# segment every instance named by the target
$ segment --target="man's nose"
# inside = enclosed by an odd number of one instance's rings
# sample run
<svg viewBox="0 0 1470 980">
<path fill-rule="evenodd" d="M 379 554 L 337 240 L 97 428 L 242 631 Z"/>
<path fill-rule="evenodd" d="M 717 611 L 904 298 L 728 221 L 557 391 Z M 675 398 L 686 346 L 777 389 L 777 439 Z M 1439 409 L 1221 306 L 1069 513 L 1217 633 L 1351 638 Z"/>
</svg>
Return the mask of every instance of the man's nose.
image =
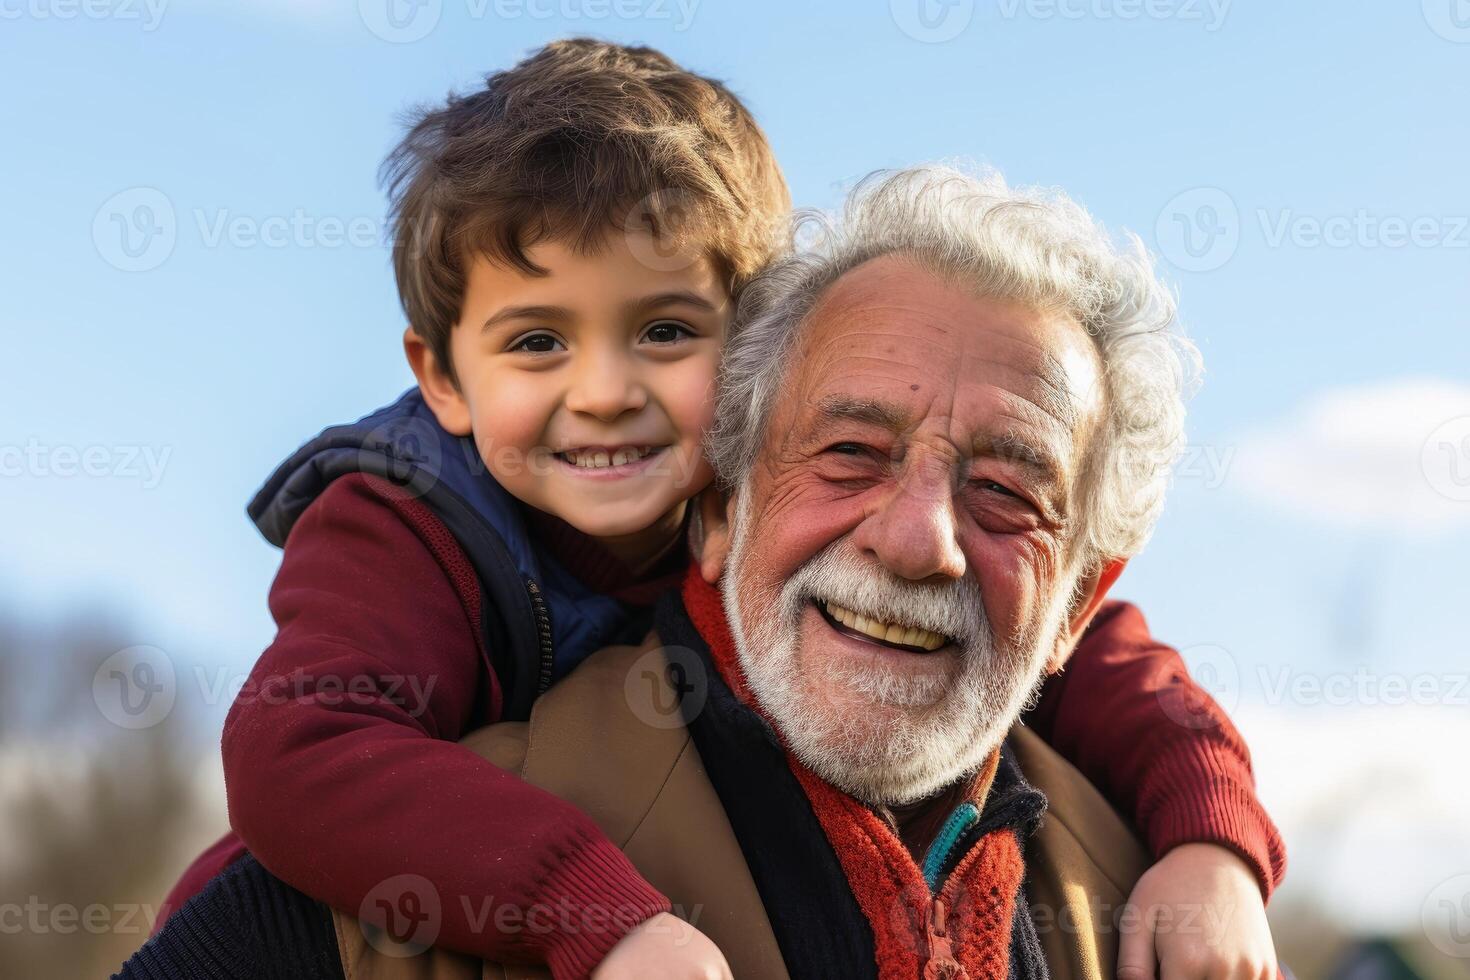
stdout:
<svg viewBox="0 0 1470 980">
<path fill-rule="evenodd" d="M 896 477 L 891 491 L 877 510 L 869 515 L 855 531 L 854 544 L 871 553 L 890 571 L 909 580 L 958 579 L 966 573 L 966 559 L 957 539 L 958 532 L 952 480 L 947 467 L 931 465 L 921 471 L 903 471 Z"/>
<path fill-rule="evenodd" d="M 627 359 L 614 354 L 588 352 L 580 361 L 565 400 L 567 409 L 577 413 L 589 415 L 604 421 L 611 421 L 627 412 L 641 410 L 647 403 L 647 393 L 642 380 Z"/>
</svg>

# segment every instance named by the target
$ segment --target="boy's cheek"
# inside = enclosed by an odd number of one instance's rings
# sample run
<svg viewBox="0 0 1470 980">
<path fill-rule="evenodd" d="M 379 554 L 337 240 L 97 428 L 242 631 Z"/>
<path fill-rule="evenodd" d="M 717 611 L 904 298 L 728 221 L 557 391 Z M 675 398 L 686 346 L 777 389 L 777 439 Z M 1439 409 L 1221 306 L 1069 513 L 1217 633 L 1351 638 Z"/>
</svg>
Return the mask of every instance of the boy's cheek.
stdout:
<svg viewBox="0 0 1470 980">
<path fill-rule="evenodd" d="M 532 458 L 531 451 L 540 445 L 546 413 L 535 403 L 535 390 L 518 390 L 521 386 L 505 385 L 492 397 L 471 399 L 471 405 L 476 446 L 483 461 L 498 475 L 513 467 L 518 473 L 530 466 L 544 465 L 549 461 Z"/>
<path fill-rule="evenodd" d="M 717 365 L 717 357 L 690 358 L 687 362 L 671 367 L 666 375 L 659 381 L 660 396 L 669 415 L 681 433 L 692 433 L 701 437 L 714 423 Z"/>
</svg>

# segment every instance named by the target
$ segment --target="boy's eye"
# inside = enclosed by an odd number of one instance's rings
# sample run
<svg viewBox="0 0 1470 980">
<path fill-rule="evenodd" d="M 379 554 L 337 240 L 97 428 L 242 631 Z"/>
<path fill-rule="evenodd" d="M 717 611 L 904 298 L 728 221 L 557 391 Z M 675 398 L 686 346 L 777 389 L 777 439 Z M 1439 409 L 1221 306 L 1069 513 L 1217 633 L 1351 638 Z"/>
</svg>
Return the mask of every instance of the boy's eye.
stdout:
<svg viewBox="0 0 1470 980">
<path fill-rule="evenodd" d="M 678 321 L 664 320 L 653 323 L 645 330 L 644 338 L 647 342 L 655 344 L 671 344 L 690 336 L 694 336 L 694 332 L 686 325 Z"/>
<path fill-rule="evenodd" d="M 524 336 L 513 343 L 507 350 L 514 351 L 522 351 L 532 353 L 550 353 L 564 348 L 560 341 L 550 333 L 535 333 Z"/>
</svg>

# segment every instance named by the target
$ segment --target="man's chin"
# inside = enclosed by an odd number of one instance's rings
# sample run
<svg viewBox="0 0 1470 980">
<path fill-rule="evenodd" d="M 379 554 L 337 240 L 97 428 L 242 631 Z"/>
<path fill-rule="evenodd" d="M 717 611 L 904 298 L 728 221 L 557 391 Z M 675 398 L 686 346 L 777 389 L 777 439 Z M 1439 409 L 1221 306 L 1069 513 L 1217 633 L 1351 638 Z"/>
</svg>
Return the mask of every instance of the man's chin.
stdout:
<svg viewBox="0 0 1470 980">
<path fill-rule="evenodd" d="M 982 744 L 972 703 L 959 692 L 965 656 L 954 647 L 921 654 L 879 645 L 836 629 L 809 603 L 797 622 L 797 642 L 784 668 L 768 662 L 765 670 L 748 671 L 758 697 L 799 760 L 825 781 L 870 804 L 898 805 L 924 798 L 973 771 L 993 747 Z"/>
</svg>

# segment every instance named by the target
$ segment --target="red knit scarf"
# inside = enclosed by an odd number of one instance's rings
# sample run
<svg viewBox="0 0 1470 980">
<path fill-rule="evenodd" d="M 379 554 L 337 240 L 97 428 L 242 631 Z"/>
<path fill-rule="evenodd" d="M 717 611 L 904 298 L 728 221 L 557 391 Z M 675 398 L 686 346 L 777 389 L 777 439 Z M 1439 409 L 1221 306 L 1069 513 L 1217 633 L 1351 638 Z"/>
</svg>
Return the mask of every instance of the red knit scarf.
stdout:
<svg viewBox="0 0 1470 980">
<path fill-rule="evenodd" d="M 1017 836 L 1010 828 L 988 833 L 967 853 L 946 880 L 938 897 L 931 894 L 919 867 L 892 829 L 873 810 L 816 776 L 787 751 L 788 763 L 800 782 L 842 866 L 857 901 L 873 930 L 879 978 L 886 980 L 1007 978 L 1012 922 L 1024 867 Z M 709 645 L 717 669 L 739 699 L 754 710 L 759 710 L 743 675 L 718 588 L 705 583 L 696 564 L 690 568 L 683 585 L 683 600 L 696 629 Z"/>
</svg>

